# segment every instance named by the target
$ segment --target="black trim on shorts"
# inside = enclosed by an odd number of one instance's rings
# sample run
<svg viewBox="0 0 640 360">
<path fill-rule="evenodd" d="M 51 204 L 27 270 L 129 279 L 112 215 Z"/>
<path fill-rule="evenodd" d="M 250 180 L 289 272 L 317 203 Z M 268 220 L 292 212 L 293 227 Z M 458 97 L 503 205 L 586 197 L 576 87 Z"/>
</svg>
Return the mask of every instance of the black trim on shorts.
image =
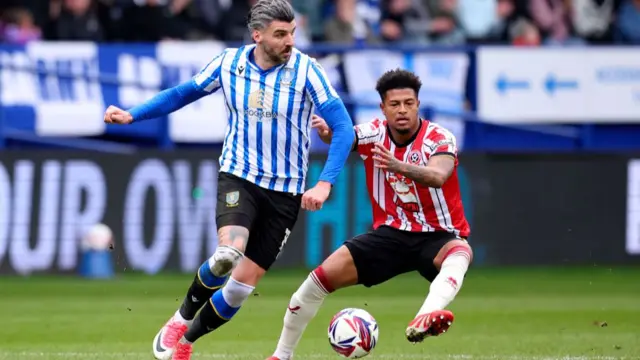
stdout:
<svg viewBox="0 0 640 360">
<path fill-rule="evenodd" d="M 227 226 L 238 226 L 250 229 L 252 225 L 252 219 L 247 214 L 241 213 L 228 213 L 217 216 L 216 221 L 216 225 L 218 229 Z"/>
</svg>

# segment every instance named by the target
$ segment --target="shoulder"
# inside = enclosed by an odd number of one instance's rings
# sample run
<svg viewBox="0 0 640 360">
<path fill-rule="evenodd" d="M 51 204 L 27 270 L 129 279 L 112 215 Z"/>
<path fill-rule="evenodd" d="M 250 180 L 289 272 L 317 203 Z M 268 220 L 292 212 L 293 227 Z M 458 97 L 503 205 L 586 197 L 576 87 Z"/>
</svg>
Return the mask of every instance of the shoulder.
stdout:
<svg viewBox="0 0 640 360">
<path fill-rule="evenodd" d="M 448 139 L 455 141 L 455 136 L 447 129 L 441 125 L 433 122 L 429 121 L 424 136 L 425 140 L 438 141 Z"/>
<path fill-rule="evenodd" d="M 423 147 L 425 147 L 432 152 L 440 147 L 445 146 L 456 146 L 456 139 L 454 135 L 447 129 L 443 126 L 433 122 L 429 121 L 423 139 Z"/>
<path fill-rule="evenodd" d="M 292 57 L 300 56 L 300 66 L 306 68 L 314 68 L 318 70 L 323 70 L 323 69 L 320 63 L 316 58 L 309 55 L 303 52 L 296 48 L 295 47 L 292 51 Z"/>
<path fill-rule="evenodd" d="M 355 127 L 356 134 L 360 144 L 366 144 L 366 143 L 379 141 L 384 134 L 385 126 L 386 122 L 376 118 L 371 121 L 357 125 Z"/>
<path fill-rule="evenodd" d="M 235 47 L 231 47 L 225 48 L 221 55 L 227 58 L 232 58 L 246 50 L 246 46 L 244 46 L 239 48 Z"/>
</svg>

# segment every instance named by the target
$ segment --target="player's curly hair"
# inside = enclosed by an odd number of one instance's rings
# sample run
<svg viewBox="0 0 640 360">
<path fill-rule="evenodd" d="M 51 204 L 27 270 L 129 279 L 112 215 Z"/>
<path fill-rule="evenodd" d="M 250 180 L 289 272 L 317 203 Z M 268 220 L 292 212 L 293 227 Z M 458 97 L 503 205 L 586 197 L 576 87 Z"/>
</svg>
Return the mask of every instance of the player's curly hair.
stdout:
<svg viewBox="0 0 640 360">
<path fill-rule="evenodd" d="M 384 101 L 387 91 L 395 89 L 413 89 L 417 97 L 418 96 L 422 83 L 418 76 L 412 72 L 398 68 L 385 72 L 378 80 L 376 86 L 376 90 Z"/>
<path fill-rule="evenodd" d="M 250 31 L 257 30 L 261 30 L 269 26 L 271 22 L 275 21 L 292 22 L 295 18 L 294 9 L 288 0 L 258 0 L 251 8 L 247 16 L 247 25 Z"/>
</svg>

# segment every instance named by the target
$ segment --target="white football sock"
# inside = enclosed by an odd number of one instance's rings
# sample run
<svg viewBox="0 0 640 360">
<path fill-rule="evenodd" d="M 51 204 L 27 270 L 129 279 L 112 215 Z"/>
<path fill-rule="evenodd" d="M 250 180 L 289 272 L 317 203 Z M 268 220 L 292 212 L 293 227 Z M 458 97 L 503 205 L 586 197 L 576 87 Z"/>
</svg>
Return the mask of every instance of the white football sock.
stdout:
<svg viewBox="0 0 640 360">
<path fill-rule="evenodd" d="M 460 249 L 456 249 L 443 260 L 441 267 L 440 272 L 432 282 L 430 288 L 427 298 L 420 309 L 418 315 L 429 313 L 436 310 L 443 310 L 448 304 L 452 302 L 462 285 L 464 277 L 470 264 L 470 252 L 465 248 Z"/>
<path fill-rule="evenodd" d="M 180 310 L 178 309 L 174 315 L 174 320 L 179 322 L 190 327 L 193 322 L 193 320 L 188 320 L 184 319 L 182 315 L 180 314 Z"/>
<path fill-rule="evenodd" d="M 325 297 L 332 291 L 327 283 L 321 268 L 318 268 L 311 273 L 291 298 L 289 305 L 284 317 L 284 324 L 280 338 L 274 356 L 282 360 L 289 360 L 293 355 L 293 353 L 307 325 L 316 314 L 320 307 Z"/>
</svg>

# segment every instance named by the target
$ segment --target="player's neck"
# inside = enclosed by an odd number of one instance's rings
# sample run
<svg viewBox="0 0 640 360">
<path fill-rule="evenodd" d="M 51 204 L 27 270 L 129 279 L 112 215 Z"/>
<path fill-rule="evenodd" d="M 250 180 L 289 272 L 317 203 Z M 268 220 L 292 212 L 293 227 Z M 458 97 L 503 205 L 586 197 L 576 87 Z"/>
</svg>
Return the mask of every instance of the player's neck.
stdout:
<svg viewBox="0 0 640 360">
<path fill-rule="evenodd" d="M 253 54 L 253 59 L 255 63 L 260 69 L 264 71 L 279 65 L 281 64 L 277 63 L 276 63 L 270 60 L 266 53 L 258 46 L 256 46 L 254 51 Z"/>
<path fill-rule="evenodd" d="M 422 124 L 422 119 L 419 119 L 416 125 L 409 132 L 405 133 L 401 133 L 389 126 L 387 126 L 388 130 L 390 133 L 390 138 L 396 146 L 405 146 L 413 142 L 417 136 L 417 135 L 421 128 Z"/>
</svg>

